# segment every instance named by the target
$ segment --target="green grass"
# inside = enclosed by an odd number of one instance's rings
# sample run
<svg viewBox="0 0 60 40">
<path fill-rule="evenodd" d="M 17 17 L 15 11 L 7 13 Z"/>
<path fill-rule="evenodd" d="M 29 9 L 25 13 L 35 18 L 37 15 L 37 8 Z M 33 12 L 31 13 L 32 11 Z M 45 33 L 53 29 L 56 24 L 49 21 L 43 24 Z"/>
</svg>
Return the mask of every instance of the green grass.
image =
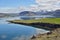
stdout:
<svg viewBox="0 0 60 40">
<path fill-rule="evenodd" d="M 60 18 L 41 18 L 43 19 L 39 19 L 35 20 L 36 19 L 32 20 L 12 20 L 13 22 L 17 22 L 28 23 L 33 23 L 37 22 L 48 23 L 56 24 L 60 24 Z"/>
<path fill-rule="evenodd" d="M 41 18 L 43 19 L 31 20 L 10 20 L 13 22 L 18 22 L 21 23 L 19 22 L 26 23 L 31 23 L 38 22 L 47 23 L 56 24 L 60 24 L 60 18 Z M 53 30 L 51 34 L 47 35 L 46 34 L 42 35 L 39 35 L 34 39 L 31 40 L 60 40 L 60 28 Z"/>
</svg>

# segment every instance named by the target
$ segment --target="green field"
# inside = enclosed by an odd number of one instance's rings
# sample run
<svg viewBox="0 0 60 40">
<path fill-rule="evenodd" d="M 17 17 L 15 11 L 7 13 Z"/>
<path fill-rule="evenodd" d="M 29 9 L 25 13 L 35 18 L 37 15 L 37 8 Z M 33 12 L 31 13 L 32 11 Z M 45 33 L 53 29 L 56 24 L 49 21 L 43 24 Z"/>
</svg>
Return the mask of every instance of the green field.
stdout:
<svg viewBox="0 0 60 40">
<path fill-rule="evenodd" d="M 24 23 L 34 23 L 38 22 L 47 23 L 56 24 L 60 24 L 60 18 L 41 18 L 43 19 L 38 19 L 34 20 L 36 19 L 32 20 L 10 20 L 10 21 L 14 22 L 18 22 L 21 23 L 19 22 Z"/>
<path fill-rule="evenodd" d="M 60 18 L 41 18 L 43 19 L 39 19 L 35 20 L 36 19 L 32 20 L 10 20 L 11 22 L 16 23 L 28 23 L 26 24 L 35 23 L 39 23 L 37 22 L 45 23 L 56 24 L 60 24 Z M 48 35 L 47 34 L 41 35 L 42 34 L 36 35 L 38 36 L 34 39 L 30 39 L 33 40 L 60 40 L 60 28 L 58 28 L 54 30 L 49 30 L 53 32 L 52 33 Z M 33 25 L 33 27 L 46 29 L 49 29 L 49 27 L 42 26 L 36 25 L 37 26 Z M 31 26 L 32 26 L 32 25 L 31 24 Z"/>
</svg>

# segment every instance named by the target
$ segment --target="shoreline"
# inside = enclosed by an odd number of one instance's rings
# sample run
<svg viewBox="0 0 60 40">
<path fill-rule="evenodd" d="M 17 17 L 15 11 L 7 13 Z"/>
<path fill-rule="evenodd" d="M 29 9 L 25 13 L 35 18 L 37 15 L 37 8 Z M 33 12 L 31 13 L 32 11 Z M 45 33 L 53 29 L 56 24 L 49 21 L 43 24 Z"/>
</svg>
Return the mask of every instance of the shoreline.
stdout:
<svg viewBox="0 0 60 40">
<path fill-rule="evenodd" d="M 24 25 L 31 26 L 37 28 L 39 28 L 52 31 L 53 30 L 57 29 L 55 28 L 60 28 L 60 24 L 56 24 L 46 23 L 41 22 L 29 23 L 18 22 L 12 21 L 7 21 L 11 23 Z"/>
<path fill-rule="evenodd" d="M 49 19 L 48 17 L 48 19 L 44 19 L 42 20 L 42 19 L 37 20 L 15 20 L 7 21 L 11 23 L 24 25 L 35 27 L 37 29 L 38 33 L 35 37 L 34 34 L 31 39 L 32 40 L 60 40 L 60 18 Z M 41 29 L 50 30 L 45 33 L 43 34 L 41 34 L 39 32 Z M 41 20 L 43 21 L 41 23 Z M 40 29 L 39 30 L 39 28 L 40 28 Z M 49 33 L 47 33 L 47 32 L 48 32 Z"/>
</svg>

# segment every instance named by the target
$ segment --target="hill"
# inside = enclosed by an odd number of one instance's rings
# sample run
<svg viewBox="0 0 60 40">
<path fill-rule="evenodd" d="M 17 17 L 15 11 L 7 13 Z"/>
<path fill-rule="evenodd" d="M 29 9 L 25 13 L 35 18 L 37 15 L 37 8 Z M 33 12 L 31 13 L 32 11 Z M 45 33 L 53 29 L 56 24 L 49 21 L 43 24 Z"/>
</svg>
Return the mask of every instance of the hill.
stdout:
<svg viewBox="0 0 60 40">
<path fill-rule="evenodd" d="M 50 15 L 55 17 L 53 18 L 58 18 L 59 17 L 60 19 L 60 9 L 53 11 L 39 11 L 35 13 L 38 15 Z"/>
<path fill-rule="evenodd" d="M 31 11 L 22 11 L 24 12 L 20 12 L 20 16 L 32 16 L 36 15 L 36 13 Z"/>
<path fill-rule="evenodd" d="M 17 13 L 0 13 L 0 18 L 9 17 L 15 17 L 20 15 Z"/>
</svg>

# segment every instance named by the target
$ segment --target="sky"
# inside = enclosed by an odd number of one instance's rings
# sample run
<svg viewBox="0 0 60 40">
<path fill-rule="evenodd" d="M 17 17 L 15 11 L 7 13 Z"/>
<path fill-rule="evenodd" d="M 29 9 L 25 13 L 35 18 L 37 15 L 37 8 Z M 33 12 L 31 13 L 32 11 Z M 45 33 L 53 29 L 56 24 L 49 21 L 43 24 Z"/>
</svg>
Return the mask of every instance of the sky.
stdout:
<svg viewBox="0 0 60 40">
<path fill-rule="evenodd" d="M 0 0 L 0 7 L 16 7 L 24 5 L 25 6 L 29 6 L 30 4 L 34 4 L 35 3 L 34 0 Z"/>
<path fill-rule="evenodd" d="M 35 11 L 46 10 L 50 11 L 51 10 L 55 10 L 60 9 L 60 0 L 0 0 L 0 13 L 18 13 L 22 11 Z"/>
</svg>

